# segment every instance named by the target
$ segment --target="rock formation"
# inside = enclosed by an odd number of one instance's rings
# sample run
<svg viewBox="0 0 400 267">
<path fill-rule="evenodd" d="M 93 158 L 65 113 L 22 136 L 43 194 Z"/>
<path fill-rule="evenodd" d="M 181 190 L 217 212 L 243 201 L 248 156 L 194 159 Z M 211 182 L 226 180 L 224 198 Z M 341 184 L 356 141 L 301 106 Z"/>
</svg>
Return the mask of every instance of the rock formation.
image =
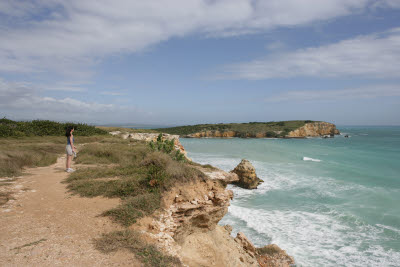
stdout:
<svg viewBox="0 0 400 267">
<path fill-rule="evenodd" d="M 329 136 L 333 136 L 337 134 L 340 134 L 335 125 L 331 123 L 323 122 L 313 122 L 311 123 L 307 123 L 303 126 L 295 130 L 288 133 L 287 137 L 294 138 L 312 137 L 316 137 L 328 135 Z"/>
<path fill-rule="evenodd" d="M 280 136 L 287 138 L 297 138 L 330 136 L 332 137 L 340 133 L 336 128 L 334 124 L 326 122 L 310 122 L 299 128 L 289 132 L 286 136 Z M 228 131 L 210 130 L 208 131 L 202 131 L 182 136 L 188 138 L 231 138 L 235 137 L 246 138 L 267 138 L 267 132 L 247 133 L 232 131 Z M 282 131 L 272 131 L 278 135 L 282 133 Z"/>
<path fill-rule="evenodd" d="M 205 176 L 194 180 L 177 184 L 162 195 L 161 208 L 149 217 L 142 218 L 135 224 L 131 226 L 134 230 L 141 231 L 148 241 L 154 244 L 166 253 L 178 257 L 184 266 L 194 267 L 215 266 L 226 266 L 249 267 L 265 266 L 272 267 L 289 266 L 281 264 L 284 262 L 283 253 L 278 256 L 264 255 L 264 251 L 257 248 L 249 241 L 243 233 L 238 233 L 235 239 L 231 235 L 232 227 L 228 225 L 222 226 L 217 224 L 227 213 L 230 201 L 233 197 L 233 191 L 225 189 L 227 184 L 233 182 L 239 182 L 240 176 L 235 172 L 228 173 L 211 166 L 194 165 L 197 169 L 201 170 Z M 248 161 L 244 160 L 238 166 L 238 172 L 253 179 L 257 178 L 253 166 Z M 146 134 L 136 136 L 131 134 L 130 138 L 150 141 L 157 137 Z"/>
<path fill-rule="evenodd" d="M 246 159 L 242 159 L 242 161 L 230 172 L 237 174 L 239 179 L 239 181 L 235 182 L 231 182 L 234 184 L 240 187 L 248 189 L 256 189 L 259 184 L 263 182 L 264 181 L 259 178 L 258 178 L 256 174 L 255 169 L 251 163 L 247 160 Z"/>
<path fill-rule="evenodd" d="M 268 245 L 261 248 L 257 248 L 257 258 L 258 262 L 261 267 L 272 267 L 276 266 L 283 267 L 289 267 L 295 264 L 293 257 L 289 256 L 284 250 L 280 249 L 277 245 L 273 244 L 269 245 Z"/>
<path fill-rule="evenodd" d="M 228 225 L 222 226 L 217 224 L 227 212 L 230 201 L 233 197 L 232 191 L 226 189 L 227 182 L 222 178 L 232 179 L 232 174 L 227 173 L 223 174 L 221 170 L 209 170 L 207 179 L 200 179 L 187 183 L 177 185 L 163 195 L 162 204 L 163 209 L 151 217 L 144 218 L 138 222 L 142 232 L 155 242 L 157 246 L 165 252 L 178 257 L 185 266 L 195 267 L 200 266 L 266 266 L 273 267 L 283 266 L 284 259 L 281 253 L 274 256 L 262 254 L 266 251 L 257 249 L 246 237 L 243 233 L 238 233 L 235 239 L 231 235 L 232 227 Z"/>
</svg>

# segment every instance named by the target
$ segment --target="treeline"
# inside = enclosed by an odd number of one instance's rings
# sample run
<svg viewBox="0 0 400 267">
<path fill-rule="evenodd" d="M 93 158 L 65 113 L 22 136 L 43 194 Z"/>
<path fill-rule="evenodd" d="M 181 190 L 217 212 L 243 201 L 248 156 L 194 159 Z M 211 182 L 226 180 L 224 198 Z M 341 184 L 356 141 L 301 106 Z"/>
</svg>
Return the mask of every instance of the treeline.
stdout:
<svg viewBox="0 0 400 267">
<path fill-rule="evenodd" d="M 4 118 L 0 120 L 0 137 L 13 137 L 36 136 L 61 136 L 65 135 L 66 127 L 70 125 L 74 126 L 76 130 L 73 135 L 80 136 L 103 135 L 107 134 L 107 131 L 86 124 L 78 123 L 63 123 L 46 120 L 20 121 L 15 121 L 8 119 Z"/>
</svg>

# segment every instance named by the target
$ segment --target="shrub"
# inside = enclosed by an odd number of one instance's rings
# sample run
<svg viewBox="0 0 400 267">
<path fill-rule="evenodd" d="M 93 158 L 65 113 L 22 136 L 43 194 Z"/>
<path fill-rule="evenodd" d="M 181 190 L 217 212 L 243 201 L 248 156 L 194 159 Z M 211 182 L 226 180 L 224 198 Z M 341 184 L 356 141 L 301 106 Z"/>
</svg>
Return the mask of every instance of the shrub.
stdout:
<svg viewBox="0 0 400 267">
<path fill-rule="evenodd" d="M 274 133 L 276 132 L 269 131 L 267 132 L 266 133 L 266 137 L 273 138 L 278 137 L 278 134 Z"/>
</svg>

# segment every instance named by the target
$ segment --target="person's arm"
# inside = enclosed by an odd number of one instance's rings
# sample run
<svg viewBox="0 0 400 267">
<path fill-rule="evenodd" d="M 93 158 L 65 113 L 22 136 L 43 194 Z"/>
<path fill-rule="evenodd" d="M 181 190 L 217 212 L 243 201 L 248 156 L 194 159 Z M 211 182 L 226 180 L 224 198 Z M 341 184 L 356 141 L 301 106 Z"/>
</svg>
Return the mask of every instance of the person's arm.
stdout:
<svg viewBox="0 0 400 267">
<path fill-rule="evenodd" d="M 75 148 L 76 149 L 73 143 L 73 136 L 72 135 L 69 137 L 71 146 L 73 152 L 75 152 Z"/>
</svg>

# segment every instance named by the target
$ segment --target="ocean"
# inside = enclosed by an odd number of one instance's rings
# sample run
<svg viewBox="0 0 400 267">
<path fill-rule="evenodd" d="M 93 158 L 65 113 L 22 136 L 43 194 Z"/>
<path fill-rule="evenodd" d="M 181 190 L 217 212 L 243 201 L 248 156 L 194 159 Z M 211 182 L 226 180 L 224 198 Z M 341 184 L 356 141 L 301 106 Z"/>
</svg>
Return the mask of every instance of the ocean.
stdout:
<svg viewBox="0 0 400 267">
<path fill-rule="evenodd" d="M 314 138 L 304 139 L 187 139 L 181 138 L 181 142 L 193 160 L 203 164 L 211 164 L 229 172 L 244 158 L 249 160 L 254 166 L 259 177 L 266 181 L 255 190 L 242 189 L 232 185 L 227 186 L 235 193 L 228 212 L 219 224 L 229 224 L 233 226 L 232 236 L 241 230 L 257 246 L 275 243 L 296 259 L 296 266 L 400 266 L 400 127 L 338 127 L 342 134 L 331 139 Z M 345 133 L 350 138 L 344 138 Z"/>
</svg>

